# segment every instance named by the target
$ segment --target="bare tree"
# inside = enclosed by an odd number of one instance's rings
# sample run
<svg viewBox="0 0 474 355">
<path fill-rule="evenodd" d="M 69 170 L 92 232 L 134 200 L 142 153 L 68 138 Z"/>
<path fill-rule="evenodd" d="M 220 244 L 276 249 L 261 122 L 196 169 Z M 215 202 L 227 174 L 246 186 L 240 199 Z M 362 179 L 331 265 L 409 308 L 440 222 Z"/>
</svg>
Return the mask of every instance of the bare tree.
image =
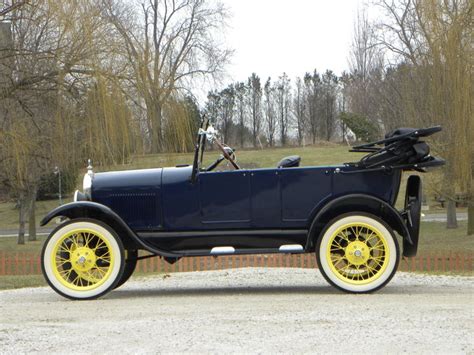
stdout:
<svg viewBox="0 0 474 355">
<path fill-rule="evenodd" d="M 323 94 L 322 107 L 323 129 L 326 141 L 330 141 L 334 130 L 336 118 L 337 116 L 336 111 L 337 109 L 336 104 L 338 84 L 338 78 L 332 71 L 328 70 L 322 75 L 322 82 Z"/>
<path fill-rule="evenodd" d="M 304 79 L 305 88 L 308 114 L 308 123 L 310 134 L 312 139 L 312 143 L 315 144 L 319 133 L 320 123 L 320 110 L 322 95 L 322 84 L 321 79 L 319 75 L 316 70 L 312 74 L 308 73 L 305 74 Z"/>
<path fill-rule="evenodd" d="M 260 79 L 254 72 L 248 79 L 249 98 L 250 114 L 251 119 L 252 139 L 253 147 L 257 147 L 257 139 L 260 133 L 261 128 L 262 106 L 261 108 L 262 96 L 262 89 Z"/>
<path fill-rule="evenodd" d="M 213 34 L 217 30 L 222 30 L 227 16 L 226 10 L 221 3 L 201 0 L 166 0 L 136 1 L 130 4 L 120 0 L 102 0 L 104 16 L 113 23 L 116 29 L 123 39 L 128 59 L 133 71 L 132 83 L 145 104 L 148 131 L 152 152 L 159 152 L 163 147 L 163 118 L 164 107 L 171 97 L 181 90 L 186 80 L 197 76 L 218 75 L 224 64 L 228 61 L 231 51 L 224 49 Z"/>
<path fill-rule="evenodd" d="M 294 92 L 293 109 L 296 122 L 298 145 L 302 145 L 304 140 L 307 124 L 307 111 L 306 109 L 307 101 L 305 97 L 305 88 L 302 79 L 298 77 L 296 80 L 296 86 Z"/>
<path fill-rule="evenodd" d="M 275 94 L 275 88 L 271 81 L 270 76 L 265 83 L 264 90 L 264 114 L 266 126 L 266 136 L 269 146 L 273 147 L 275 143 L 275 136 L 278 123 L 277 122 L 277 117 L 274 98 Z"/>
<path fill-rule="evenodd" d="M 237 82 L 234 87 L 235 88 L 236 106 L 238 122 L 238 127 L 239 127 L 238 131 L 239 143 L 240 147 L 244 147 L 245 127 L 246 106 L 247 101 L 246 97 L 247 95 L 247 88 L 244 82 Z"/>
<path fill-rule="evenodd" d="M 287 145 L 288 131 L 290 124 L 291 118 L 290 114 L 291 98 L 291 91 L 290 80 L 286 73 L 283 74 L 275 84 L 276 92 L 276 102 L 278 115 L 279 119 L 280 139 L 281 145 L 283 146 Z"/>
</svg>

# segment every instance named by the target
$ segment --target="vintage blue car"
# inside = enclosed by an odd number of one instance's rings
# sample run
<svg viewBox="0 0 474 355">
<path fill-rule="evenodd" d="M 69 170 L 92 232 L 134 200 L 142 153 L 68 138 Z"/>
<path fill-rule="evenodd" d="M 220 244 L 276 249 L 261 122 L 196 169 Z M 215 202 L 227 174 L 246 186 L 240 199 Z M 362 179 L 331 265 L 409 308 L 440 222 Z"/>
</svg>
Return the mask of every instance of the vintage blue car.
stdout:
<svg viewBox="0 0 474 355">
<path fill-rule="evenodd" d="M 419 139 L 439 131 L 440 127 L 424 129 L 399 129 L 386 136 L 384 140 L 354 147 L 353 151 L 369 153 L 358 162 L 331 166 L 300 166 L 300 158 L 296 156 L 286 157 L 272 168 L 254 169 L 241 169 L 237 163 L 234 150 L 219 141 L 216 132 L 206 121 L 199 130 L 193 164 L 176 167 L 96 173 L 89 167 L 83 181 L 83 192 L 76 191 L 74 201 L 50 212 L 41 222 L 43 226 L 56 217 L 63 217 L 64 222 L 49 235 L 42 250 L 42 269 L 47 282 L 57 293 L 72 299 L 90 299 L 100 297 L 127 281 L 132 274 L 139 259 L 158 255 L 171 263 L 183 257 L 240 254 L 287 253 L 315 253 L 319 268 L 328 282 L 341 290 L 357 293 L 369 292 L 379 289 L 388 283 L 397 269 L 400 253 L 395 231 L 403 239 L 403 256 L 414 256 L 417 251 L 421 201 L 421 181 L 418 175 L 408 177 L 404 210 L 394 209 L 403 170 L 425 171 L 427 167 L 442 165 L 443 161 L 430 155 L 428 145 Z M 202 165 L 206 142 L 216 144 L 223 154 L 207 168 Z M 227 161 L 233 170 L 215 171 L 221 161 Z"/>
</svg>

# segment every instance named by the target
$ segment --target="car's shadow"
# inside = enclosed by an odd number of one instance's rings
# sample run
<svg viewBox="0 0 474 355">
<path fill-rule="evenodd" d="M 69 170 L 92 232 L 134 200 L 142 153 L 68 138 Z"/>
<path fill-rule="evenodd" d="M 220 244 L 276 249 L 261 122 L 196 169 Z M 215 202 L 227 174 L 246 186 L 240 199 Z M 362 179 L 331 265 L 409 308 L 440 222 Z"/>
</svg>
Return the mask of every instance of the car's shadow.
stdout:
<svg viewBox="0 0 474 355">
<path fill-rule="evenodd" d="M 151 288 L 141 289 L 128 289 L 125 287 L 122 289 L 118 289 L 110 293 L 106 298 L 113 299 L 117 299 L 138 297 L 169 296 L 220 296 L 243 295 L 269 295 L 273 296 L 277 295 L 294 294 L 329 295 L 352 295 L 338 290 L 330 286 L 324 286 L 279 286 L 225 287 L 197 287 L 171 288 L 161 289 L 158 287 L 155 289 Z M 391 293 L 384 290 L 384 293 Z"/>
<path fill-rule="evenodd" d="M 298 285 L 297 286 L 287 285 L 245 286 L 230 286 L 222 287 L 210 285 L 206 287 L 171 287 L 161 288 L 157 284 L 156 288 L 129 288 L 125 285 L 107 295 L 107 298 L 112 299 L 132 298 L 136 297 L 159 296 L 163 297 L 172 296 L 188 296 L 192 297 L 201 296 L 208 296 L 257 295 L 270 296 L 290 294 L 323 295 L 329 295 L 350 296 L 354 297 L 371 295 L 375 296 L 380 295 L 412 295 L 423 294 L 442 293 L 443 289 L 439 287 L 427 285 L 388 285 L 379 290 L 369 293 L 354 294 L 341 291 L 329 285 Z"/>
</svg>

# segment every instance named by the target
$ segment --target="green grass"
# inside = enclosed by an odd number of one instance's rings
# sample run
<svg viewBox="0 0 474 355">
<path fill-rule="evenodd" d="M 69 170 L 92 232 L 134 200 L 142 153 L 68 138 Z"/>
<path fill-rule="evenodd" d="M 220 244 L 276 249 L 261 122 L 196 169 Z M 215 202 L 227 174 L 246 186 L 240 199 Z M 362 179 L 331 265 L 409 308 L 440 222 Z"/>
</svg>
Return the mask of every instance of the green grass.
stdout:
<svg viewBox="0 0 474 355">
<path fill-rule="evenodd" d="M 28 241 L 23 245 L 17 245 L 17 237 L 4 237 L 0 238 L 0 252 L 4 252 L 8 255 L 13 255 L 18 252 L 27 253 L 35 253 L 40 254 L 42 246 L 47 236 L 39 236 L 36 241 Z"/>
<path fill-rule="evenodd" d="M 19 210 L 15 208 L 15 203 L 11 202 L 0 203 L 0 229 L 14 229 L 18 228 L 19 214 Z M 39 221 L 50 211 L 55 208 L 59 205 L 57 198 L 56 200 L 38 201 L 36 203 L 36 207 L 37 227 L 39 227 Z M 64 198 L 63 203 L 71 202 L 73 197 L 69 197 L 65 199 Z"/>
<path fill-rule="evenodd" d="M 244 167 L 255 168 L 275 167 L 281 158 L 291 155 L 297 155 L 301 156 L 301 163 L 303 166 L 326 165 L 333 165 L 360 159 L 361 155 L 356 153 L 350 153 L 347 146 L 330 143 L 327 144 L 315 146 L 278 148 L 259 150 L 237 150 L 236 152 L 238 163 Z M 128 164 L 112 166 L 102 170 L 117 170 L 137 169 L 174 166 L 180 164 L 192 164 L 193 160 L 193 153 L 172 153 L 168 154 L 156 154 L 137 156 L 133 157 Z M 220 151 L 214 150 L 212 151 L 206 151 L 204 155 L 204 165 L 210 164 L 220 155 Z M 102 169 L 96 168 L 97 172 Z"/>
<path fill-rule="evenodd" d="M 445 229 L 446 222 L 422 222 L 418 249 L 419 253 L 445 253 L 449 252 L 460 253 L 474 253 L 474 235 L 467 236 L 467 221 L 460 221 L 458 229 Z"/>
</svg>

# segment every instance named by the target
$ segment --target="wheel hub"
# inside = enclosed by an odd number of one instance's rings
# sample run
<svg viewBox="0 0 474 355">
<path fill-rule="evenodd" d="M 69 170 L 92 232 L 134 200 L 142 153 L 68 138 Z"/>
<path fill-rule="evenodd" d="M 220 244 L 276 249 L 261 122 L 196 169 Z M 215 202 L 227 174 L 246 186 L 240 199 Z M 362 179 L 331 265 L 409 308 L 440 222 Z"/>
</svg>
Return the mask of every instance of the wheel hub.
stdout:
<svg viewBox="0 0 474 355">
<path fill-rule="evenodd" d="M 96 264 L 96 256 L 93 250 L 87 247 L 79 247 L 72 253 L 71 257 L 72 265 L 75 270 L 80 272 L 84 272 L 88 271 L 93 268 Z"/>
<path fill-rule="evenodd" d="M 349 243 L 347 247 L 345 252 L 345 256 L 351 264 L 359 265 L 365 264 L 370 257 L 370 249 L 365 242 L 358 241 L 354 241 Z"/>
</svg>

